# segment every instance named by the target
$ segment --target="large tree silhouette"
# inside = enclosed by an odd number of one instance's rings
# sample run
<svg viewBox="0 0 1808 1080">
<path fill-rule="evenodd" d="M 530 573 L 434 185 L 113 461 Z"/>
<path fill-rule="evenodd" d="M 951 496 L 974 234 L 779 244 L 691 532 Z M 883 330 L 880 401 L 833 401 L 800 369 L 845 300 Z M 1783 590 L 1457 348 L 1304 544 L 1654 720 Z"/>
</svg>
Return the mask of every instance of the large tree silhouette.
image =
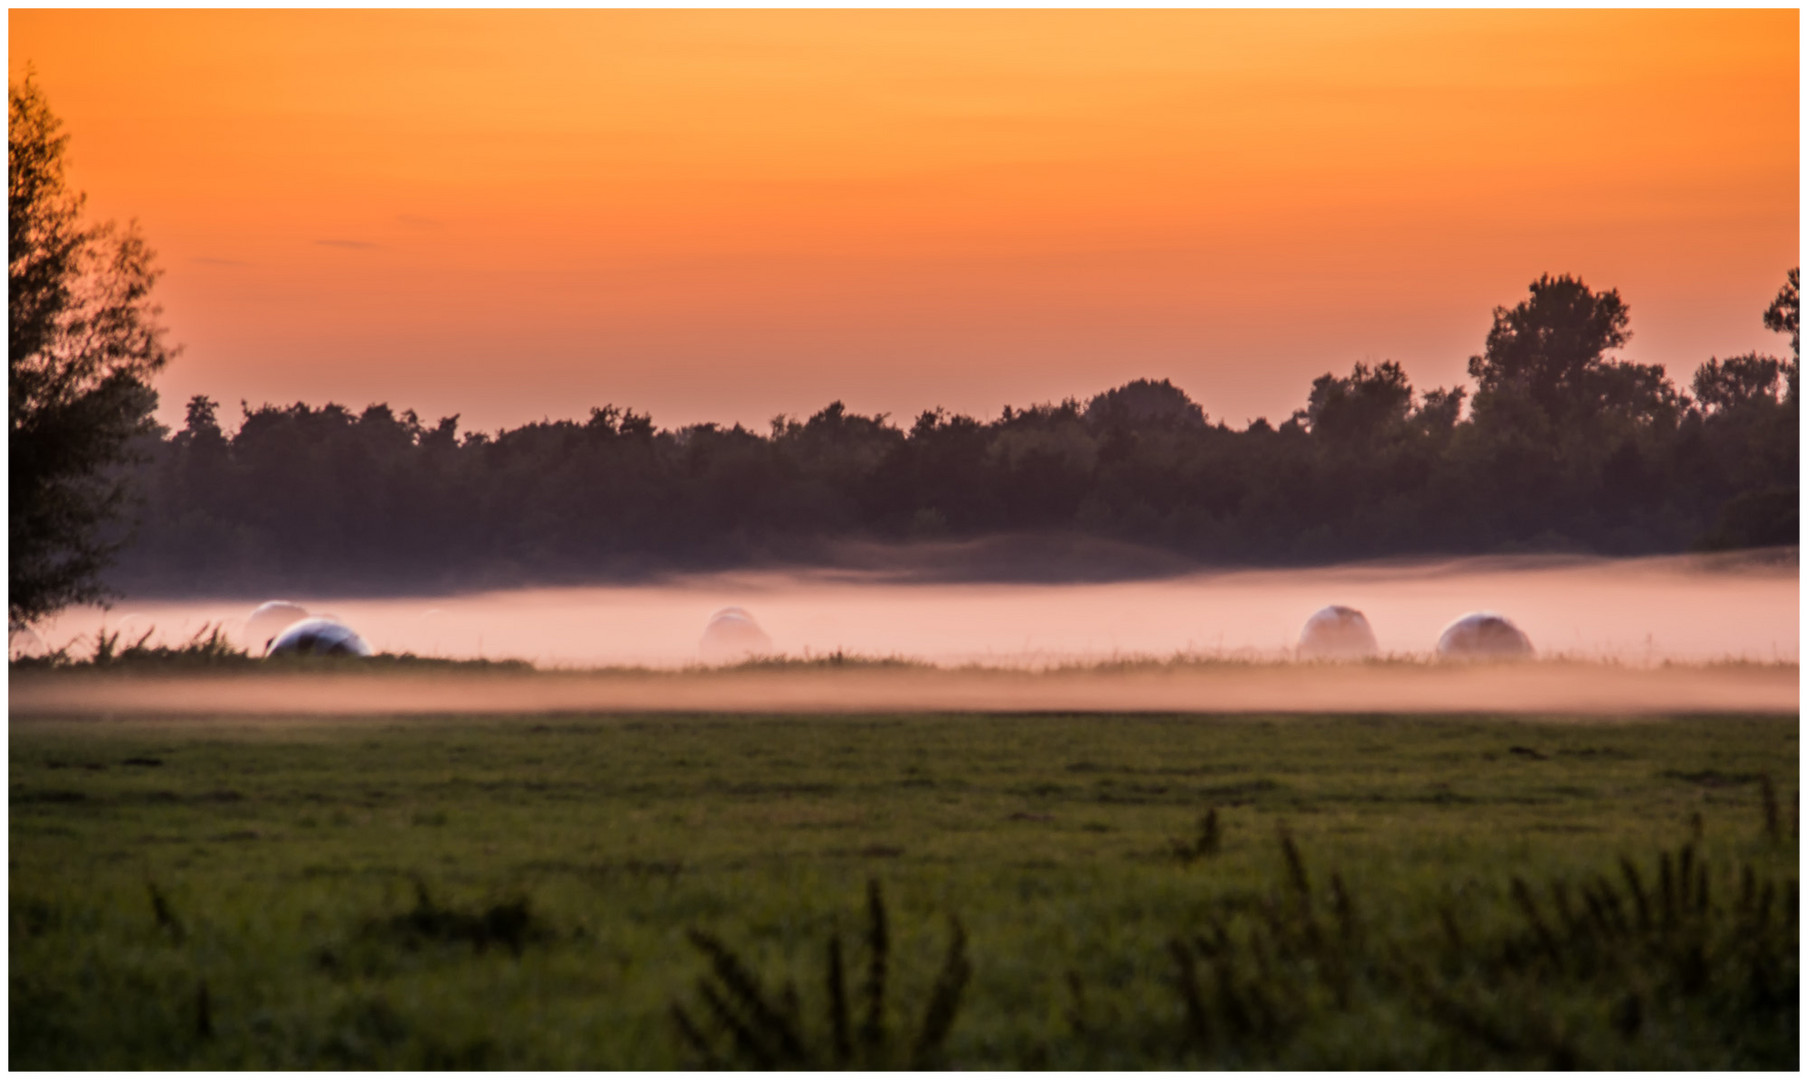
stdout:
<svg viewBox="0 0 1808 1080">
<path fill-rule="evenodd" d="M 1530 285 L 1531 297 L 1512 308 L 1497 307 L 1483 354 L 1469 359 L 1468 371 L 1477 382 L 1477 409 L 1486 410 L 1490 402 L 1509 395 L 1523 396 L 1548 418 L 1558 422 L 1590 416 L 1600 408 L 1608 380 L 1607 352 L 1621 347 L 1630 339 L 1630 312 L 1615 289 L 1595 294 L 1579 277 L 1544 275 Z"/>
<path fill-rule="evenodd" d="M 149 295 L 156 278 L 151 252 L 135 229 L 83 223 L 83 196 L 68 189 L 64 173 L 65 133 L 29 74 L 23 83 L 9 85 L 9 626 L 18 627 L 71 603 L 102 599 L 107 593 L 99 577 L 119 545 L 105 530 L 119 516 L 126 490 L 118 467 L 129 460 L 132 439 L 155 431 L 150 416 L 158 399 L 148 380 L 171 357 Z"/>
</svg>

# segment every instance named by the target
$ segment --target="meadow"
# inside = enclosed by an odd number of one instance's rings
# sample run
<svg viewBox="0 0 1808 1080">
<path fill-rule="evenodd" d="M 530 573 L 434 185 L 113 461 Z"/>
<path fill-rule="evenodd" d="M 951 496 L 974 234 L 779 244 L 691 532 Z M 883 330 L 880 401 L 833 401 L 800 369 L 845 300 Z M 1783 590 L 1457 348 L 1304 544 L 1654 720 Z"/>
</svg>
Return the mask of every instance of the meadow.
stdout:
<svg viewBox="0 0 1808 1080">
<path fill-rule="evenodd" d="M 1799 723 L 1795 714 L 1601 717 L 1029 713 L 33 716 L 10 717 L 9 1064 L 15 1068 L 667 1068 L 721 1065 L 1008 1068 L 1775 1068 L 1799 1066 Z"/>
</svg>

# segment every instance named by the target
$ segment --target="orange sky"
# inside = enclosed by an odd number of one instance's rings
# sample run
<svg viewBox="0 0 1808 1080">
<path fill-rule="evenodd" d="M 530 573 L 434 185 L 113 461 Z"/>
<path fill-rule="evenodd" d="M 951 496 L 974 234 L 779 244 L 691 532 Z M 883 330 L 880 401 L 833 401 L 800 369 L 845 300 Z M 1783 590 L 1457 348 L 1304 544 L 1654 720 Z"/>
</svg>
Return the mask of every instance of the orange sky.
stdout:
<svg viewBox="0 0 1808 1080">
<path fill-rule="evenodd" d="M 12 11 L 9 76 L 29 64 L 71 134 L 72 177 L 99 216 L 139 219 L 168 273 L 159 289 L 181 356 L 160 380 L 167 423 L 194 392 L 235 403 L 380 400 L 487 429 L 616 403 L 650 411 L 661 426 L 811 413 L 831 399 L 904 419 L 934 405 L 974 413 L 1101 390 L 1139 376 L 1174 379 L 1216 419 L 1285 418 L 1316 375 L 1364 360 L 1398 359 L 1421 388 L 1460 381 L 1498 303 L 1514 304 L 1540 272 L 1570 272 L 1621 292 L 1634 313 L 1630 358 L 1664 363 L 1681 382 L 1707 356 L 1787 348 L 1758 318 L 1798 255 L 1797 11 L 1438 12 Z"/>
</svg>

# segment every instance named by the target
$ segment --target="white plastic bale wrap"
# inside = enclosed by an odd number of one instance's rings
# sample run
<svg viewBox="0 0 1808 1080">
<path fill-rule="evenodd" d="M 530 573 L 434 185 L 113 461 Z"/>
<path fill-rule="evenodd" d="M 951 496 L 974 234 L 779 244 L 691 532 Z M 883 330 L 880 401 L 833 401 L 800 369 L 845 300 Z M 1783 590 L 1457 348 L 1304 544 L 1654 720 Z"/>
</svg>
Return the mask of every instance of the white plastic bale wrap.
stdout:
<svg viewBox="0 0 1808 1080">
<path fill-rule="evenodd" d="M 309 617 L 309 612 L 304 608 L 288 601 L 275 600 L 260 604 L 247 618 L 244 624 L 245 644 L 254 652 L 271 644 L 278 635 L 288 627 Z"/>
<path fill-rule="evenodd" d="M 771 640 L 749 613 L 738 607 L 729 607 L 716 612 L 709 621 L 702 636 L 699 647 L 700 656 L 707 663 L 731 662 L 769 653 L 773 650 Z"/>
<path fill-rule="evenodd" d="M 370 646 L 351 628 L 332 619 L 316 617 L 305 619 L 291 625 L 273 640 L 266 655 L 274 657 L 293 655 L 367 657 L 373 654 Z"/>
<path fill-rule="evenodd" d="M 1300 659 L 1355 659 L 1373 656 L 1378 652 L 1378 642 L 1362 611 L 1339 605 L 1332 605 L 1315 612 L 1306 622 L 1300 633 L 1296 653 Z"/>
<path fill-rule="evenodd" d="M 1442 632 L 1437 644 L 1438 656 L 1448 658 L 1508 659 L 1533 657 L 1535 651 L 1526 635 L 1507 619 L 1492 612 L 1476 612 L 1463 616 L 1452 623 Z"/>
</svg>

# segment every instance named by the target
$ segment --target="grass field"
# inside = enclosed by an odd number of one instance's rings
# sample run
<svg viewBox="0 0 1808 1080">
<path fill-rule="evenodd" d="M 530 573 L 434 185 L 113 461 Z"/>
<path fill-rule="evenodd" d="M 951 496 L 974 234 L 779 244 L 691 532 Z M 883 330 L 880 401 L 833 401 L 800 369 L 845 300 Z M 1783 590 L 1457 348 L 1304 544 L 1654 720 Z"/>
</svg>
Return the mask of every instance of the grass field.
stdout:
<svg viewBox="0 0 1808 1080">
<path fill-rule="evenodd" d="M 564 1067 L 653 1069 L 714 1064 L 1102 1068 L 1214 1066 L 1796 1068 L 1799 1042 L 1798 718 L 1714 716 L 1617 721 L 1478 717 L 1204 717 L 1171 715 L 613 716 L 57 719 L 12 716 L 10 727 L 10 1065 L 15 1068 Z"/>
</svg>

